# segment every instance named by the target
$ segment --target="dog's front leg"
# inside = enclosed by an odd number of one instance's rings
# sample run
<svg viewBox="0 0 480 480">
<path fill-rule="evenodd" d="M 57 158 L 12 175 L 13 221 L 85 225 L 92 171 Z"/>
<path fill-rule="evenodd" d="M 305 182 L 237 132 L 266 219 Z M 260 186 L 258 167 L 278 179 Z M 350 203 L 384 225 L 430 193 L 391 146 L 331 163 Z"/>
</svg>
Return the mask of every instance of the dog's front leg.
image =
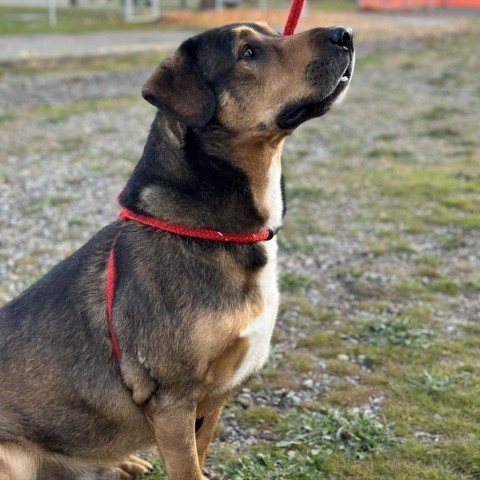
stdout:
<svg viewBox="0 0 480 480">
<path fill-rule="evenodd" d="M 166 397 L 161 397 L 150 400 L 147 409 L 147 414 L 153 426 L 156 442 L 169 480 L 207 480 L 202 474 L 197 451 L 195 429 L 196 405 L 181 398 L 172 396 Z"/>
<path fill-rule="evenodd" d="M 222 407 L 219 407 L 212 412 L 202 417 L 201 425 L 196 434 L 196 442 L 199 461 L 200 466 L 203 467 L 205 460 L 207 452 L 208 447 L 213 437 L 222 409 Z"/>
</svg>

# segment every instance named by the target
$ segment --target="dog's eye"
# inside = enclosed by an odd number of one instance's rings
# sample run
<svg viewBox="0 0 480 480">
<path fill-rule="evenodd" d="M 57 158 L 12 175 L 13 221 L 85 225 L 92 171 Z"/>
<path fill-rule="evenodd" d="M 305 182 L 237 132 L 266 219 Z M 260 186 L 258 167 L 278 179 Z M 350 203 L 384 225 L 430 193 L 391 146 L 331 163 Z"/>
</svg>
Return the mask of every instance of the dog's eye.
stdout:
<svg viewBox="0 0 480 480">
<path fill-rule="evenodd" d="M 243 48 L 241 56 L 243 58 L 254 58 L 255 56 L 255 51 L 250 45 L 247 45 Z"/>
</svg>

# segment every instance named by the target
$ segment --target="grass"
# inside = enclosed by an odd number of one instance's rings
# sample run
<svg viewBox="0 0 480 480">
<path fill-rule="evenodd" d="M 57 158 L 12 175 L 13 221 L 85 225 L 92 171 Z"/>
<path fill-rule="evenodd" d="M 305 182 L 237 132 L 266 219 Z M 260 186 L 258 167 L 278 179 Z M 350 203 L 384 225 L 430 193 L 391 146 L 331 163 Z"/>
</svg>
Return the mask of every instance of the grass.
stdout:
<svg viewBox="0 0 480 480">
<path fill-rule="evenodd" d="M 364 412 L 356 409 L 342 411 L 335 409 L 323 409 L 319 411 L 308 412 L 292 411 L 282 421 L 280 429 L 284 440 L 278 441 L 273 448 L 259 445 L 252 449 L 240 458 L 223 469 L 227 479 L 248 480 L 278 479 L 293 480 L 303 478 L 329 478 L 333 468 L 331 464 L 336 454 L 344 455 L 349 458 L 360 460 L 382 451 L 390 441 L 389 429 L 378 416 L 371 412 Z"/>
<path fill-rule="evenodd" d="M 24 34 L 47 33 L 79 33 L 95 31 L 103 31 L 145 29 L 157 29 L 160 25 L 163 29 L 171 27 L 170 23 L 165 21 L 149 23 L 126 23 L 123 18 L 123 9 L 117 8 L 70 8 L 61 7 L 57 8 L 57 24 L 53 26 L 48 25 L 48 8 L 34 7 L 6 6 L 0 6 L 0 34 Z"/>
<path fill-rule="evenodd" d="M 35 201 L 33 204 L 32 204 L 22 210 L 26 214 L 33 214 L 41 212 L 48 207 L 57 207 L 70 204 L 74 199 L 70 197 L 62 196 L 45 196 Z"/>
<path fill-rule="evenodd" d="M 369 342 L 375 345 L 385 345 L 402 347 L 408 350 L 413 349 L 420 348 L 424 349 L 429 348 L 431 339 L 434 335 L 432 330 L 416 323 L 411 317 L 395 319 L 375 319 L 367 323 L 365 329 L 365 333 Z"/>
<path fill-rule="evenodd" d="M 0 76 L 8 74 L 9 75 L 17 73 L 31 74 L 49 72 L 79 71 L 84 72 L 126 72 L 141 68 L 149 67 L 153 68 L 157 65 L 165 58 L 166 54 L 162 52 L 140 52 L 135 54 L 102 55 L 92 57 L 39 59 L 31 58 L 8 63 L 3 63 L 3 71 L 0 66 Z"/>
<path fill-rule="evenodd" d="M 313 284 L 314 282 L 308 277 L 290 272 L 286 272 L 281 274 L 280 281 L 280 287 L 282 291 L 286 291 L 293 292 L 301 290 L 307 288 Z"/>
<path fill-rule="evenodd" d="M 102 98 L 91 100 L 84 100 L 72 103 L 55 105 L 42 105 L 22 110 L 18 110 L 11 113 L 3 119 L 0 116 L 0 123 L 12 121 L 17 119 L 42 117 L 44 122 L 48 124 L 56 124 L 62 122 L 72 116 L 100 109 L 119 109 L 131 106 L 141 102 L 139 95 L 116 98 Z M 81 142 L 81 137 L 72 137 L 69 139 L 63 139 L 67 149 L 77 142 Z"/>
</svg>

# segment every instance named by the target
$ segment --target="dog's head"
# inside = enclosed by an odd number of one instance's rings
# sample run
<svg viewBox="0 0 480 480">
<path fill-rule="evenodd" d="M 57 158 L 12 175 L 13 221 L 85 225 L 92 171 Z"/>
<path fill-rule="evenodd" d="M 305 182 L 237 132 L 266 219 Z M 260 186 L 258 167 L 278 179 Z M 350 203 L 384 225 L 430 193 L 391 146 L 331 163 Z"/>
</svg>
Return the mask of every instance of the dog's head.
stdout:
<svg viewBox="0 0 480 480">
<path fill-rule="evenodd" d="M 325 114 L 347 89 L 353 71 L 354 55 L 351 30 L 343 27 L 318 28 L 287 37 L 278 34 L 264 23 L 246 23 L 229 25 L 207 31 L 184 42 L 172 57 L 162 62 L 147 81 L 142 92 L 145 99 L 178 121 L 191 127 L 202 128 L 212 123 L 226 128 L 239 134 L 247 134 L 253 131 L 268 133 L 277 136 L 284 136 L 306 120 Z"/>
</svg>

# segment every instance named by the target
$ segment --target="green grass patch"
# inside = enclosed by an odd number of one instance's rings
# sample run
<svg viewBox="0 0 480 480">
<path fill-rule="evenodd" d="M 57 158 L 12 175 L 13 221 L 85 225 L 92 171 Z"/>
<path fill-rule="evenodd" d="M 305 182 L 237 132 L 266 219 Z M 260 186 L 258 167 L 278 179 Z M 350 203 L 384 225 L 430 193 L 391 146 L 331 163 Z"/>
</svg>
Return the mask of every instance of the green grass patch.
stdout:
<svg viewBox="0 0 480 480">
<path fill-rule="evenodd" d="M 289 198 L 295 199 L 299 199 L 307 201 L 317 201 L 320 199 L 328 199 L 332 198 L 335 194 L 334 192 L 325 190 L 325 189 L 319 187 L 309 186 L 296 186 L 288 189 Z"/>
<path fill-rule="evenodd" d="M 261 424 L 263 428 L 274 428 L 282 423 L 282 418 L 274 408 L 266 406 L 252 406 L 252 407 L 242 411 L 238 412 L 237 416 L 242 423 L 247 427 L 257 427 Z"/>
<path fill-rule="evenodd" d="M 382 451 L 393 441 L 388 426 L 383 423 L 382 419 L 373 413 L 354 409 L 342 411 L 335 409 L 323 409 L 319 411 L 303 412 L 290 412 L 285 418 L 279 429 L 283 438 L 273 446 L 258 446 L 249 450 L 246 454 L 223 467 L 225 479 L 236 480 L 253 480 L 280 479 L 289 480 L 321 478 L 332 478 L 332 456 L 337 455 L 350 459 L 362 460 Z"/>
<path fill-rule="evenodd" d="M 309 350 L 318 352 L 323 358 L 330 358 L 338 356 L 338 354 L 342 353 L 343 343 L 339 336 L 335 333 L 325 332 L 317 328 L 309 330 L 308 335 L 298 340 L 298 346 L 309 348 Z"/>
<path fill-rule="evenodd" d="M 70 204 L 74 199 L 70 197 L 60 196 L 44 196 L 36 201 L 31 205 L 27 207 L 23 208 L 23 212 L 27 214 L 39 213 L 48 207 L 56 207 Z"/>
<path fill-rule="evenodd" d="M 444 139 L 456 138 L 460 136 L 459 132 L 450 127 L 439 127 L 437 128 L 433 128 L 424 133 L 426 134 L 424 135 L 435 138 Z"/>
<path fill-rule="evenodd" d="M 386 159 L 402 161 L 410 161 L 414 160 L 414 154 L 410 150 L 406 149 L 401 149 L 382 147 L 379 146 L 372 150 L 368 152 L 368 157 L 376 159 Z"/>
<path fill-rule="evenodd" d="M 406 348 L 408 350 L 419 348 L 426 349 L 430 347 L 430 343 L 434 336 L 434 332 L 430 329 L 418 323 L 410 317 L 396 319 L 396 318 L 387 319 L 379 318 L 368 322 L 365 326 L 365 334 L 369 343 L 379 346 L 393 346 Z"/>
<path fill-rule="evenodd" d="M 50 72 L 63 72 L 67 71 L 86 72 L 126 72 L 142 68 L 149 67 L 153 68 L 161 62 L 167 55 L 163 52 L 139 52 L 134 54 L 104 55 L 100 55 L 92 57 L 70 58 L 46 58 L 41 60 L 33 58 L 3 64 L 5 68 L 3 74 L 25 73 L 30 74 L 34 74 Z"/>
<path fill-rule="evenodd" d="M 292 369 L 296 372 L 307 373 L 313 371 L 316 367 L 316 361 L 315 357 L 311 354 L 307 352 L 295 351 L 289 351 L 285 357 L 285 367 Z"/>
<path fill-rule="evenodd" d="M 434 280 L 426 286 L 428 289 L 434 292 L 443 293 L 449 295 L 467 294 L 476 293 L 480 291 L 480 281 L 471 279 L 465 280 L 446 278 L 440 278 Z"/>
<path fill-rule="evenodd" d="M 38 116 L 44 117 L 47 124 L 56 124 L 64 121 L 74 115 L 97 110 L 108 109 L 123 109 L 138 104 L 143 104 L 141 96 L 132 96 L 113 98 L 103 98 L 81 101 L 67 104 L 51 105 L 44 105 L 22 110 L 16 111 L 9 114 L 9 121 L 20 119 L 27 119 Z"/>
<path fill-rule="evenodd" d="M 436 106 L 428 109 L 421 113 L 420 118 L 424 120 L 430 121 L 441 120 L 449 119 L 452 115 L 459 114 L 463 113 L 462 110 L 456 107 L 441 105 Z"/>
<path fill-rule="evenodd" d="M 57 7 L 57 24 L 51 27 L 48 22 L 48 11 L 47 7 L 0 6 L 0 34 L 25 34 L 48 33 L 78 33 L 98 31 L 136 30 L 177 28 L 179 26 L 163 19 L 148 23 L 129 23 L 124 21 L 124 12 L 119 3 L 118 7 L 100 8 L 90 8 L 78 7 L 74 8 L 62 7 Z M 143 13 L 138 10 L 137 14 Z M 162 7 L 167 6 L 162 3 Z"/>
<path fill-rule="evenodd" d="M 305 289 L 311 286 L 315 283 L 311 278 L 304 275 L 296 274 L 292 272 L 286 272 L 281 274 L 280 279 L 280 290 L 290 292 L 295 292 L 300 290 Z"/>
<path fill-rule="evenodd" d="M 441 374 L 435 374 L 425 370 L 419 374 L 416 374 L 407 378 L 407 382 L 414 386 L 415 388 L 423 390 L 429 396 L 437 398 L 442 392 L 446 392 L 453 387 L 453 381 L 450 376 Z"/>
</svg>

